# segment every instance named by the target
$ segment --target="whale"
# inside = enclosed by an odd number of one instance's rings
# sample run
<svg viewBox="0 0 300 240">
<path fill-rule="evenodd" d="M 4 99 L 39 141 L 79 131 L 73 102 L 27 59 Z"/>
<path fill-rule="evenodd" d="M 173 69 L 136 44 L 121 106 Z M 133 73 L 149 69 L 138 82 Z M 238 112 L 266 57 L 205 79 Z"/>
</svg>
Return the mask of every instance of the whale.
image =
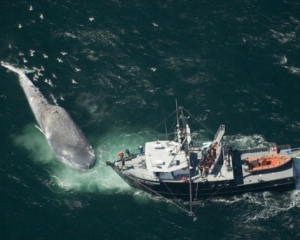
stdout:
<svg viewBox="0 0 300 240">
<path fill-rule="evenodd" d="M 59 106 L 50 104 L 40 91 L 27 76 L 26 74 L 35 71 L 17 68 L 5 62 L 1 61 L 1 65 L 13 72 L 18 74 L 20 84 L 25 94 L 39 127 L 37 127 L 44 135 L 48 143 L 52 149 L 57 159 L 69 166 L 79 169 L 90 169 L 95 165 L 96 159 L 94 150 L 80 129 L 70 116 L 65 109 Z"/>
</svg>

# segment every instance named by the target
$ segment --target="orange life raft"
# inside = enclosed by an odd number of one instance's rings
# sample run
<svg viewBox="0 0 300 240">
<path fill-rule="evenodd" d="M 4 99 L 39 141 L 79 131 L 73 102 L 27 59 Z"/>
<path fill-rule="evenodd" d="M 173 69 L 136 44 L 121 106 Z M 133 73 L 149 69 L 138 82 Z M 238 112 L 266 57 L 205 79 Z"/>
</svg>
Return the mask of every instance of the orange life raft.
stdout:
<svg viewBox="0 0 300 240">
<path fill-rule="evenodd" d="M 279 154 L 274 154 L 276 155 L 261 156 L 263 157 L 253 158 L 246 158 L 246 162 L 248 166 L 248 169 L 245 169 L 245 171 L 250 172 L 256 172 L 261 171 L 274 169 L 282 166 L 289 162 L 291 159 L 291 157 L 286 156 Z"/>
</svg>

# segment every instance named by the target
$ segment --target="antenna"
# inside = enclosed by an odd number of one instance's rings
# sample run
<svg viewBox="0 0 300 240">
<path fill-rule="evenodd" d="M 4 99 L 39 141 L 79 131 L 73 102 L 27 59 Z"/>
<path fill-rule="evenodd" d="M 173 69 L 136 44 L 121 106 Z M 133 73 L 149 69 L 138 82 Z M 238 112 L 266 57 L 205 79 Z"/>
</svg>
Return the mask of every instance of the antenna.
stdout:
<svg viewBox="0 0 300 240">
<path fill-rule="evenodd" d="M 177 99 L 175 100 L 176 106 L 176 115 L 177 123 L 177 127 L 179 127 L 179 123 L 178 114 L 178 110 Z"/>
<path fill-rule="evenodd" d="M 167 132 L 166 120 L 165 115 L 164 106 L 163 108 L 163 115 L 164 119 L 165 127 L 166 141 L 168 139 L 167 136 L 168 135 Z"/>
</svg>

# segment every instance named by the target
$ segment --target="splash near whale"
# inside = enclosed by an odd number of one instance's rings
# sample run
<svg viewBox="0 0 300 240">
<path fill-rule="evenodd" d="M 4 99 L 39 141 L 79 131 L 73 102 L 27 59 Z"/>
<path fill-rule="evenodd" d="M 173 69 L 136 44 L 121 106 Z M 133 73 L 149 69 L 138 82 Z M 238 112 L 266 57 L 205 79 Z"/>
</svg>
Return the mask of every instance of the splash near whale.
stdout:
<svg viewBox="0 0 300 240">
<path fill-rule="evenodd" d="M 88 169 L 92 168 L 95 164 L 96 159 L 95 154 L 93 149 L 80 129 L 72 119 L 68 113 L 62 107 L 50 104 L 38 89 L 26 75 L 26 73 L 33 72 L 32 70 L 25 70 L 14 67 L 7 63 L 1 62 L 2 66 L 18 74 L 19 76 L 19 80 L 37 122 L 39 126 L 39 130 L 44 134 L 48 143 L 59 160 L 64 163 L 75 168 Z"/>
</svg>

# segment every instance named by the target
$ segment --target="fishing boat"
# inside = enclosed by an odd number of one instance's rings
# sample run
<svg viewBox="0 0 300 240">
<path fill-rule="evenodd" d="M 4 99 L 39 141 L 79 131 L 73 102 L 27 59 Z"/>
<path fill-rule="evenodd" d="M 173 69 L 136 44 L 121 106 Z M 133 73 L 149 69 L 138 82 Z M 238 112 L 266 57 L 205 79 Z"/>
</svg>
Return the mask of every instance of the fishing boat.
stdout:
<svg viewBox="0 0 300 240">
<path fill-rule="evenodd" d="M 140 146 L 139 152 L 133 154 L 127 151 L 127 156 L 121 154 L 119 160 L 106 162 L 118 175 L 132 187 L 169 200 L 190 200 L 190 207 L 189 214 L 193 214 L 192 207 L 193 203 L 201 198 L 207 199 L 212 197 L 238 194 L 255 191 L 274 190 L 289 190 L 295 188 L 295 181 L 293 159 L 300 158 L 300 149 L 292 149 L 289 145 L 273 146 L 269 146 L 247 149 L 233 149 L 223 138 L 225 131 L 225 125 L 221 125 L 215 135 L 212 141 L 200 142 L 193 139 L 194 134 L 191 131 L 187 121 L 192 115 L 187 110 L 182 107 L 177 107 L 174 113 L 177 123 L 172 140 L 157 140 L 145 143 L 145 146 Z"/>
</svg>

